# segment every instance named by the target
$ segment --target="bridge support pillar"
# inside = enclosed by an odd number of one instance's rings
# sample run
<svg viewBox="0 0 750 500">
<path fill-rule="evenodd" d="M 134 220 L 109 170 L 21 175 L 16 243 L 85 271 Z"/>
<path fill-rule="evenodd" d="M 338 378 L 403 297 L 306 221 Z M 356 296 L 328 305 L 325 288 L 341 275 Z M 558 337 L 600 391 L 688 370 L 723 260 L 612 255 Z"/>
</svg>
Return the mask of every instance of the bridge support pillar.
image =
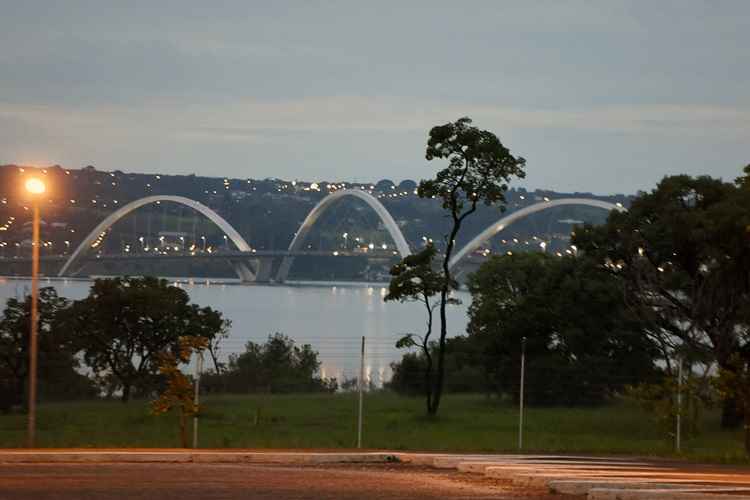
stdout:
<svg viewBox="0 0 750 500">
<path fill-rule="evenodd" d="M 256 276 L 244 262 L 232 262 L 232 265 L 236 272 L 242 283 L 250 283 L 256 281 Z"/>
<path fill-rule="evenodd" d="M 277 282 L 281 283 L 285 282 L 287 278 L 292 265 L 294 261 L 294 257 L 290 256 L 285 256 L 283 259 L 278 271 L 277 276 Z"/>
<path fill-rule="evenodd" d="M 273 259 L 269 258 L 262 259 L 258 259 L 256 269 L 256 276 L 255 281 L 258 282 L 267 283 L 271 281 L 271 277 L 273 268 Z"/>
</svg>

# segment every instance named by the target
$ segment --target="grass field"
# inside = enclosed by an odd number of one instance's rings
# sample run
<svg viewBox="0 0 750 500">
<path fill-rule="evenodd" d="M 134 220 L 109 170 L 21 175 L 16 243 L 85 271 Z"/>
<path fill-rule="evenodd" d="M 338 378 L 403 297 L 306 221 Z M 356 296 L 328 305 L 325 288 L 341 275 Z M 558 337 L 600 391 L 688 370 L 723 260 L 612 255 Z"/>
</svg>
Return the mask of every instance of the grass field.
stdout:
<svg viewBox="0 0 750 500">
<path fill-rule="evenodd" d="M 205 398 L 200 424 L 200 447 L 211 448 L 353 448 L 356 443 L 356 394 L 327 395 L 217 396 Z M 479 395 L 447 395 L 437 419 L 425 418 L 422 399 L 403 398 L 389 393 L 376 392 L 365 396 L 364 447 L 399 450 L 430 450 L 487 452 L 516 451 L 518 416 L 517 410 Z M 532 408 L 527 410 L 524 440 L 524 451 L 662 456 L 675 456 L 672 443 L 662 434 L 649 416 L 635 406 L 622 403 L 601 408 Z M 115 401 L 42 404 L 38 416 L 38 444 L 44 447 L 174 447 L 179 445 L 176 415 L 151 416 L 147 401 L 133 401 L 125 405 Z M 706 412 L 703 421 L 703 430 L 698 437 L 684 441 L 682 456 L 689 459 L 735 462 L 746 461 L 742 446 L 741 431 L 726 432 L 719 429 L 717 412 Z M 26 420 L 24 414 L 0 415 L 0 447 L 22 447 L 24 442 Z M 261 418 L 256 425 L 256 417 L 259 407 Z"/>
</svg>

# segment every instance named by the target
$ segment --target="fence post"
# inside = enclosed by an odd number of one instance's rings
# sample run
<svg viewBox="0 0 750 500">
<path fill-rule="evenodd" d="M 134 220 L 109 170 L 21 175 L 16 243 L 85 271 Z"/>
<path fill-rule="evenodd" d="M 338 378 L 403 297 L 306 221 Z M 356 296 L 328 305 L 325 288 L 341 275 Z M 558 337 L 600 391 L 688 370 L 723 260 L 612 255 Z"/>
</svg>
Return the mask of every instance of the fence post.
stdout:
<svg viewBox="0 0 750 500">
<path fill-rule="evenodd" d="M 362 436 L 363 414 L 363 393 L 364 385 L 365 363 L 365 338 L 363 335 L 361 343 L 361 358 L 359 382 L 359 394 L 358 417 L 358 423 L 357 446 L 358 449 L 362 448 Z"/>
<path fill-rule="evenodd" d="M 201 351 L 198 355 L 196 362 L 195 380 L 194 387 L 194 403 L 197 409 L 199 404 L 199 400 L 200 380 L 201 374 L 203 367 L 203 354 Z M 193 420 L 193 448 L 196 449 L 198 448 L 198 414 L 196 413 Z"/>
<path fill-rule="evenodd" d="M 523 447 L 523 434 L 524 412 L 524 393 L 525 371 L 525 355 L 526 337 L 523 337 L 521 343 L 521 367 L 520 380 L 519 403 L 519 417 L 518 440 L 518 448 L 520 451 Z"/>
<path fill-rule="evenodd" d="M 683 362 L 682 358 L 680 358 L 678 364 L 677 398 L 676 421 L 675 448 L 678 453 L 681 451 L 681 422 L 682 400 L 682 394 Z"/>
</svg>

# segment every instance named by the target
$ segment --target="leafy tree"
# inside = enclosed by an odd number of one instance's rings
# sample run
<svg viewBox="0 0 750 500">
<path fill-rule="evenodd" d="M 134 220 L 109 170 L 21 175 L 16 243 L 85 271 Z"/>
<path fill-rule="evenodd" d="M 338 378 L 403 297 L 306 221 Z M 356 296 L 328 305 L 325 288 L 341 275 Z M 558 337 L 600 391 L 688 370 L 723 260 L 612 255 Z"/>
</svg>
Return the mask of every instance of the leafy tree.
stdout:
<svg viewBox="0 0 750 500">
<path fill-rule="evenodd" d="M 744 359 L 750 359 L 750 348 L 747 341 L 750 305 L 750 184 L 750 167 L 745 167 L 746 176 L 738 179 L 735 184 L 705 176 L 693 177 L 682 175 L 664 178 L 652 192 L 639 194 L 627 212 L 610 214 L 606 224 L 598 227 L 586 226 L 577 230 L 573 241 L 579 248 L 603 263 L 610 272 L 620 278 L 628 304 L 649 324 L 649 334 L 660 342 L 667 354 L 677 348 L 712 354 L 721 369 L 727 371 L 735 369 L 730 361 L 734 353 L 741 353 Z M 736 426 L 740 419 L 736 400 L 728 390 L 722 413 L 722 427 Z"/>
<path fill-rule="evenodd" d="M 449 265 L 454 249 L 456 239 L 466 218 L 475 213 L 479 204 L 504 206 L 508 183 L 513 177 L 524 178 L 525 159 L 514 157 L 493 133 L 473 127 L 469 118 L 461 118 L 455 122 L 435 127 L 430 131 L 426 151 L 426 160 L 442 159 L 448 161 L 448 166 L 437 172 L 435 178 L 421 181 L 418 188 L 418 196 L 422 198 L 440 198 L 442 206 L 449 214 L 451 223 L 450 230 L 445 236 L 445 251 L 442 261 L 443 280 L 439 295 L 440 334 L 437 352 L 437 368 L 433 392 L 432 407 L 427 410 L 430 415 L 437 414 L 443 389 L 445 373 L 445 346 L 448 330 L 446 310 L 454 284 Z"/>
<path fill-rule="evenodd" d="M 222 313 L 209 307 L 201 307 L 195 304 L 191 304 L 192 316 L 195 320 L 192 335 L 194 337 L 200 337 L 207 340 L 206 348 L 212 360 L 216 372 L 220 373 L 225 364 L 218 360 L 222 341 L 228 338 L 231 325 L 231 320 L 223 318 Z"/>
<path fill-rule="evenodd" d="M 641 324 L 626 308 L 617 279 L 590 260 L 574 256 L 560 258 L 540 253 L 522 253 L 509 256 L 497 256 L 484 263 L 469 279 L 469 288 L 473 299 L 469 311 L 468 339 L 476 344 L 476 350 L 481 353 L 483 367 L 498 393 L 511 393 L 517 401 L 522 339 L 526 339 L 528 401 L 533 404 L 576 404 L 601 402 L 610 394 L 635 381 L 647 380 L 655 375 L 654 360 L 656 349 L 641 333 Z"/>
<path fill-rule="evenodd" d="M 317 352 L 308 344 L 296 346 L 294 341 L 282 334 L 276 333 L 263 344 L 248 342 L 245 347 L 245 352 L 238 355 L 230 355 L 227 367 L 221 374 L 212 374 L 204 377 L 204 385 L 209 391 L 225 390 L 236 393 L 280 393 L 303 392 L 334 392 L 337 388 L 336 379 L 325 379 L 318 376 L 320 365 Z"/>
<path fill-rule="evenodd" d="M 180 370 L 180 365 L 189 363 L 193 353 L 202 351 L 208 347 L 208 339 L 198 336 L 181 336 L 178 341 L 178 351 L 166 350 L 159 353 L 159 372 L 167 381 L 166 387 L 156 400 L 152 401 L 152 414 L 161 415 L 175 408 L 179 410 L 179 423 L 181 443 L 183 448 L 188 448 L 187 423 L 188 419 L 197 414 L 199 409 L 195 402 L 194 396 L 195 387 L 192 380 Z"/>
<path fill-rule="evenodd" d="M 45 398 L 66 397 L 91 397 L 93 393 L 90 381 L 77 371 L 79 364 L 72 346 L 72 338 L 69 332 L 54 327 L 56 315 L 68 306 L 68 300 L 58 296 L 54 288 L 46 287 L 39 290 L 38 313 L 38 370 L 40 395 Z M 8 408 L 13 405 L 20 404 L 26 400 L 26 389 L 28 374 L 28 344 L 31 318 L 30 313 L 30 296 L 26 295 L 22 300 L 15 298 L 8 299 L 0 321 L 0 386 L 2 386 L 3 399 L 2 406 Z"/>
<path fill-rule="evenodd" d="M 398 184 L 397 190 L 400 192 L 406 192 L 410 194 L 416 190 L 418 184 L 414 181 L 409 179 L 405 179 Z"/>
<path fill-rule="evenodd" d="M 63 327 L 76 333 L 76 345 L 83 352 L 84 360 L 91 369 L 101 376 L 115 380 L 122 392 L 121 400 L 127 403 L 134 388 L 146 393 L 157 385 L 158 378 L 159 354 L 166 350 L 179 351 L 179 339 L 184 336 L 200 336 L 211 342 L 225 331 L 227 323 L 221 318 L 221 314 L 206 308 L 201 309 L 190 304 L 188 294 L 180 288 L 169 285 L 167 281 L 151 277 L 139 278 L 97 279 L 86 298 L 75 301 L 61 319 Z"/>
<path fill-rule="evenodd" d="M 393 189 L 395 186 L 394 182 L 388 179 L 385 179 L 378 181 L 375 186 L 375 190 L 383 192 L 387 192 Z"/>
</svg>

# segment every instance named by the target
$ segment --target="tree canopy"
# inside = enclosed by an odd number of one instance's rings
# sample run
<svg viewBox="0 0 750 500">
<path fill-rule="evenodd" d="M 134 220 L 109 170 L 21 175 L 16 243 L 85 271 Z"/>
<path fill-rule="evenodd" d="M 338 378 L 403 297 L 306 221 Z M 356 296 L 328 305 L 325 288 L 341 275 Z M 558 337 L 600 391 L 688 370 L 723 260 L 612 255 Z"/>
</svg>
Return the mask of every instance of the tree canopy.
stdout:
<svg viewBox="0 0 750 500">
<path fill-rule="evenodd" d="M 705 176 L 695 177 L 684 175 L 665 177 L 652 192 L 639 194 L 627 212 L 612 213 L 604 226 L 585 226 L 576 230 L 573 242 L 587 254 L 596 259 L 622 281 L 625 295 L 633 309 L 647 322 L 651 335 L 659 340 L 669 353 L 678 348 L 712 355 L 723 370 L 732 370 L 731 360 L 733 353 L 741 353 L 746 363 L 750 361 L 750 345 L 747 338 L 750 312 L 750 168 L 746 167 L 744 176 L 731 183 Z M 738 422 L 734 400 L 726 399 L 722 424 L 729 426 Z"/>
<path fill-rule="evenodd" d="M 642 334 L 640 322 L 629 313 L 623 299 L 618 279 L 587 258 L 569 256 L 560 258 L 541 253 L 522 253 L 509 256 L 496 256 L 485 262 L 468 282 L 473 301 L 469 310 L 468 340 L 475 345 L 488 378 L 497 392 L 512 394 L 517 400 L 522 340 L 526 342 L 527 364 L 527 400 L 531 403 L 558 404 L 599 403 L 627 384 L 649 379 L 654 373 L 655 346 Z"/>
<path fill-rule="evenodd" d="M 75 332 L 76 344 L 88 366 L 102 379 L 114 381 L 115 389 L 122 390 L 122 401 L 128 401 L 134 388 L 147 393 L 154 389 L 158 379 L 159 354 L 167 350 L 178 352 L 180 337 L 195 336 L 204 338 L 209 342 L 224 332 L 227 325 L 220 313 L 207 308 L 201 308 L 189 303 L 189 297 L 186 292 L 162 279 L 146 277 L 142 278 L 127 278 L 99 279 L 94 282 L 87 297 L 73 302 L 60 319 L 62 328 Z"/>
<path fill-rule="evenodd" d="M 54 399 L 62 397 L 72 397 L 84 398 L 93 396 L 93 388 L 84 375 L 78 373 L 79 361 L 75 356 L 71 332 L 53 327 L 56 315 L 70 304 L 65 298 L 59 297 L 54 288 L 45 286 L 39 290 L 38 313 L 39 384 L 40 396 L 46 399 Z M 8 408 L 13 405 L 19 405 L 26 401 L 25 389 L 28 376 L 28 343 L 31 318 L 30 313 L 30 295 L 20 298 L 9 298 L 0 320 L 0 407 Z"/>
</svg>

